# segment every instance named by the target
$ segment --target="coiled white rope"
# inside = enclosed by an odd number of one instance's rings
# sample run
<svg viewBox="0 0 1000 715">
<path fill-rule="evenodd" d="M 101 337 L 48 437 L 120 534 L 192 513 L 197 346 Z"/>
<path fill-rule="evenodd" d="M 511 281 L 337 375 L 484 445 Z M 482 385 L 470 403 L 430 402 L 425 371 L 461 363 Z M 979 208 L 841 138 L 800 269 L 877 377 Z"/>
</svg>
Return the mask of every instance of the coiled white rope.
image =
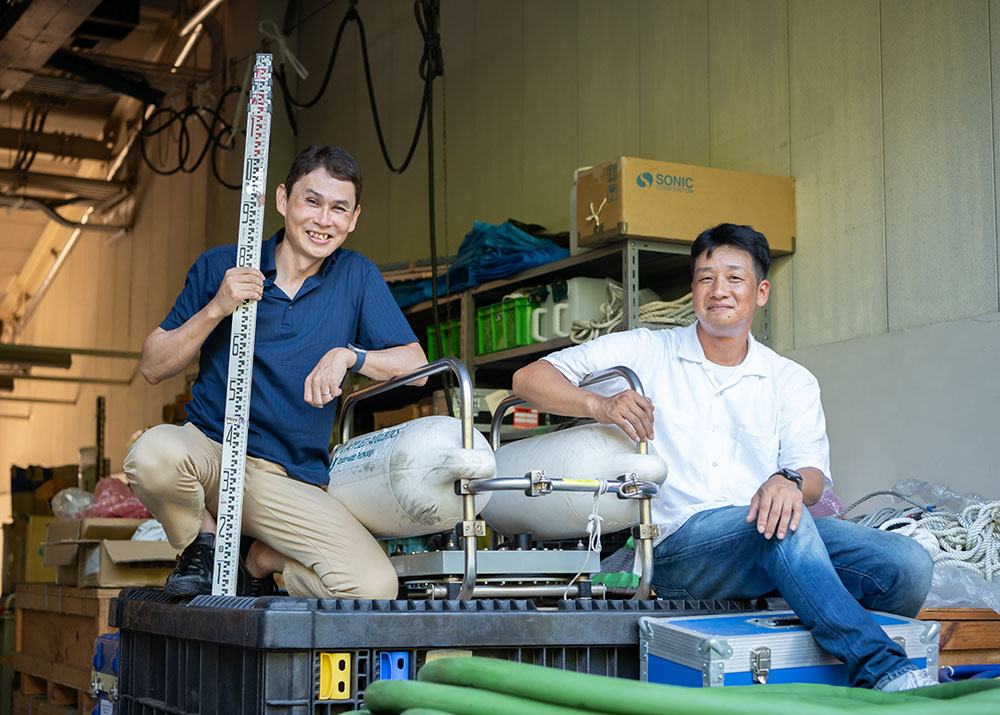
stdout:
<svg viewBox="0 0 1000 715">
<path fill-rule="evenodd" d="M 570 338 L 573 343 L 582 343 L 611 332 L 622 322 L 624 315 L 623 288 L 610 280 L 607 285 L 609 301 L 600 306 L 605 316 L 601 319 L 592 321 L 573 321 Z M 639 307 L 639 321 L 644 322 L 665 325 L 686 326 L 696 322 L 691 293 L 673 301 L 652 301 Z"/>
<path fill-rule="evenodd" d="M 992 501 L 968 506 L 958 513 L 937 513 L 926 515 L 919 519 L 908 517 L 888 520 L 878 528 L 885 530 L 892 530 L 915 538 L 927 545 L 926 535 L 932 535 L 937 541 L 937 552 L 933 554 L 935 564 L 948 564 L 957 566 L 981 576 L 988 581 L 1000 572 L 1000 501 Z"/>
<path fill-rule="evenodd" d="M 841 517 L 868 499 L 880 495 L 890 495 L 912 504 L 915 508 L 895 509 L 887 506 L 866 516 L 849 519 L 861 525 L 899 533 L 916 539 L 933 556 L 935 564 L 955 565 L 978 575 L 987 580 L 1000 572 L 1000 501 L 984 502 L 967 506 L 958 513 L 934 511 L 934 506 L 926 506 L 894 490 L 882 490 L 868 494 L 833 516 Z"/>
</svg>

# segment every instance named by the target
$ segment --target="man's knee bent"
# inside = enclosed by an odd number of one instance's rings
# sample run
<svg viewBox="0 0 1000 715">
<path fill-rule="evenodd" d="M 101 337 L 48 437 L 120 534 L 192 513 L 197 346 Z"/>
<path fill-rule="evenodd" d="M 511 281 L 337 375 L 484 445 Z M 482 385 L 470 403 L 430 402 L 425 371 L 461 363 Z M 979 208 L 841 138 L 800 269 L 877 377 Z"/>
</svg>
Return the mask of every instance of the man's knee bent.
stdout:
<svg viewBox="0 0 1000 715">
<path fill-rule="evenodd" d="M 187 456 L 188 447 L 178 432 L 181 428 L 171 425 L 158 425 L 143 433 L 130 448 L 124 461 L 124 471 L 130 486 L 144 493 L 161 493 L 174 491 L 177 487 L 177 476 L 180 464 Z"/>
<path fill-rule="evenodd" d="M 894 551 L 895 556 L 888 568 L 892 569 L 892 580 L 891 593 L 893 606 L 891 610 L 895 613 L 908 617 L 915 617 L 925 600 L 930 589 L 933 575 L 934 563 L 933 559 L 923 547 L 916 540 L 898 534 L 899 539 Z"/>
<path fill-rule="evenodd" d="M 398 578 L 394 568 L 387 558 L 367 565 L 363 571 L 357 571 L 349 575 L 354 582 L 353 586 L 345 592 L 342 577 L 331 574 L 320 578 L 332 598 L 350 598 L 380 600 L 392 600 L 396 598 L 398 591 Z"/>
</svg>

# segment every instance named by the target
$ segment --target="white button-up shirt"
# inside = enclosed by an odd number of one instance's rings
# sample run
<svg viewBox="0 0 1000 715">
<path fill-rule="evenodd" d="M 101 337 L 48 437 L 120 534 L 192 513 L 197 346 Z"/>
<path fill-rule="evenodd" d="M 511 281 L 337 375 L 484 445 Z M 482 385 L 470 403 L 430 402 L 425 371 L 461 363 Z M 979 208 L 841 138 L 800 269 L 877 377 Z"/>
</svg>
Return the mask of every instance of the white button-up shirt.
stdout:
<svg viewBox="0 0 1000 715">
<path fill-rule="evenodd" d="M 590 373 L 618 365 L 628 366 L 636 373 L 654 406 L 654 440 L 648 444 L 668 463 L 668 476 L 653 506 L 653 520 L 661 525 L 661 539 L 672 533 L 696 512 L 731 505 L 748 505 L 761 484 L 782 468 L 820 468 L 830 485 L 829 447 L 817 379 L 807 370 L 748 337 L 747 358 L 719 384 L 697 336 L 696 327 L 656 330 L 641 329 L 611 334 L 556 352 L 545 358 L 575 385 Z M 609 396 L 628 388 L 623 379 L 617 379 L 589 388 Z"/>
</svg>

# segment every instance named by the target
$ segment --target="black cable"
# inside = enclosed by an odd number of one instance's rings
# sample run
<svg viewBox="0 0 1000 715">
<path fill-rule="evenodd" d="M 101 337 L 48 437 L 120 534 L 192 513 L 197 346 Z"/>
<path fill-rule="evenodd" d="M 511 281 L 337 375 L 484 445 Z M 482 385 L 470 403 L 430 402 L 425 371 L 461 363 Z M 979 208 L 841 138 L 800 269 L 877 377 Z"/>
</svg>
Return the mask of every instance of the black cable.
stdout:
<svg viewBox="0 0 1000 715">
<path fill-rule="evenodd" d="M 231 150 L 235 144 L 232 140 L 236 130 L 226 120 L 221 113 L 224 103 L 229 96 L 240 91 L 240 87 L 232 84 L 221 96 L 214 109 L 203 106 L 189 105 L 180 110 L 175 110 L 168 107 L 160 107 L 144 120 L 139 131 L 140 153 L 145 163 L 153 172 L 162 175 L 171 175 L 179 172 L 192 173 L 200 167 L 206 156 L 210 156 L 214 177 L 227 188 L 238 189 L 239 185 L 234 186 L 223 180 L 218 169 L 217 154 L 219 150 Z M 161 167 L 150 159 L 147 152 L 146 140 L 172 127 L 176 124 L 178 133 L 177 164 L 171 168 Z M 200 123 L 207 137 L 196 157 L 191 161 L 193 139 L 188 124 L 193 119 Z"/>
</svg>

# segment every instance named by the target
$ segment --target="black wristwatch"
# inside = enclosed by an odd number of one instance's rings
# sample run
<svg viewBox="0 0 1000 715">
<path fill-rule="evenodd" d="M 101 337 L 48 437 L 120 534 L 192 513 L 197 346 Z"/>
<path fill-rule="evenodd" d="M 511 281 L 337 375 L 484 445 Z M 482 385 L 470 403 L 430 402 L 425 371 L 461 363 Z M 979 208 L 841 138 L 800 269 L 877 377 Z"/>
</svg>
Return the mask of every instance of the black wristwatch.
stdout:
<svg viewBox="0 0 1000 715">
<path fill-rule="evenodd" d="M 356 362 L 349 369 L 350 372 L 360 372 L 365 362 L 367 351 L 363 349 L 348 342 L 347 348 L 356 354 Z"/>
<path fill-rule="evenodd" d="M 798 471 L 788 468 L 784 468 L 775 473 L 795 483 L 799 490 L 802 491 L 803 487 L 803 477 Z"/>
</svg>

